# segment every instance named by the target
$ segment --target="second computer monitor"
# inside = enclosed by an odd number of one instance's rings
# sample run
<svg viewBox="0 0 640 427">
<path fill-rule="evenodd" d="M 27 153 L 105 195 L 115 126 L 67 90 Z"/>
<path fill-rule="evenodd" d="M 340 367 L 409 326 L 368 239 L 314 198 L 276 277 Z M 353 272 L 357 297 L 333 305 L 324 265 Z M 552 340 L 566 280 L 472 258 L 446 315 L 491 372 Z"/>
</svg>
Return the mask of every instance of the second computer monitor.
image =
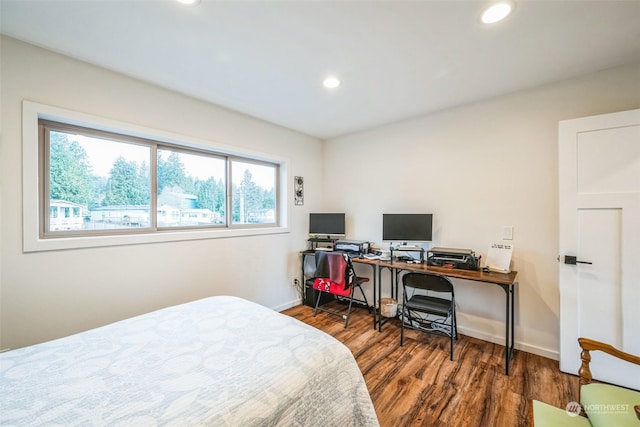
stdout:
<svg viewBox="0 0 640 427">
<path fill-rule="evenodd" d="M 406 242 L 410 241 L 417 242 L 428 242 L 432 241 L 432 230 L 433 214 L 383 214 L 383 241 L 389 241 Z"/>
</svg>

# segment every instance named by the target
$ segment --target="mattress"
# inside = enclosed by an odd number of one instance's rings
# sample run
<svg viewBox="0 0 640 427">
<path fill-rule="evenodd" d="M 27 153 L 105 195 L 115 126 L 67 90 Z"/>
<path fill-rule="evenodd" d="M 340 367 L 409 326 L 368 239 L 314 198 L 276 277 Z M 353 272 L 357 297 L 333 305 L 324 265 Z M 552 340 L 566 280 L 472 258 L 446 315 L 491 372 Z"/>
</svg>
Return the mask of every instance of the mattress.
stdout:
<svg viewBox="0 0 640 427">
<path fill-rule="evenodd" d="M 378 426 L 378 421 L 362 375 L 351 352 L 341 343 L 325 333 L 290 317 L 237 297 L 222 296 L 208 298 L 160 310 L 64 338 L 0 354 L 0 425 L 165 426 Z"/>
</svg>

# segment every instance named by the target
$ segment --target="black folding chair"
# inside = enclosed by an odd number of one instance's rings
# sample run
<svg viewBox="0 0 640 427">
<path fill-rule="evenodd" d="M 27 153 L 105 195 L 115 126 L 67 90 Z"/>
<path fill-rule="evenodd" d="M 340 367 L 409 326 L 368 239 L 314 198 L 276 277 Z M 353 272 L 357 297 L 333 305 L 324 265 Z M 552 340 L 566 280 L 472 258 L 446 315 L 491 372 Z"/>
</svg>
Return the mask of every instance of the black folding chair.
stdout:
<svg viewBox="0 0 640 427">
<path fill-rule="evenodd" d="M 405 323 L 409 327 L 428 332 L 442 332 L 450 337 L 450 359 L 454 361 L 454 338 L 458 339 L 455 307 L 454 286 L 448 277 L 429 273 L 407 273 L 402 277 L 403 287 L 403 304 L 401 318 L 401 337 L 400 344 L 403 345 Z M 450 299 L 432 295 L 435 293 L 444 296 L 450 293 Z M 424 291 L 427 294 L 416 293 L 417 290 Z"/>
</svg>

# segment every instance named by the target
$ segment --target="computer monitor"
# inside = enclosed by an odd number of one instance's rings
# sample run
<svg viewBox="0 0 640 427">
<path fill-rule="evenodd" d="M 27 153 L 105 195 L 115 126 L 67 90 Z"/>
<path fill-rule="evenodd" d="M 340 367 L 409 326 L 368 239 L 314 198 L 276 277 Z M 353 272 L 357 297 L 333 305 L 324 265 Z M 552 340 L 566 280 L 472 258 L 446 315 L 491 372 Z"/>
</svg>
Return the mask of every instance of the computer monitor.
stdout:
<svg viewBox="0 0 640 427">
<path fill-rule="evenodd" d="M 428 242 L 432 241 L 432 226 L 433 214 L 383 214 L 383 241 L 389 241 L 406 242 L 410 241 L 421 242 Z"/>
<path fill-rule="evenodd" d="M 345 213 L 310 213 L 309 220 L 309 234 L 313 236 L 345 236 Z"/>
</svg>

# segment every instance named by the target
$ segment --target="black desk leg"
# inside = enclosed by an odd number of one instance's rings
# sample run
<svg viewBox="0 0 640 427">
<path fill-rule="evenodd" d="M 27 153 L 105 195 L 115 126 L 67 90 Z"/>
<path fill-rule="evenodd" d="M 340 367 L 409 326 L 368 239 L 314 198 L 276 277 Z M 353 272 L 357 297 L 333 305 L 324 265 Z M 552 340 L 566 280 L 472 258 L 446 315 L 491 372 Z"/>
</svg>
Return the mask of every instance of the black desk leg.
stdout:
<svg viewBox="0 0 640 427">
<path fill-rule="evenodd" d="M 379 266 L 378 271 L 378 275 L 379 279 L 378 284 L 378 309 L 379 307 L 378 316 L 378 331 L 381 332 L 382 325 L 385 323 L 386 319 L 383 319 L 381 312 L 381 306 L 382 292 L 381 288 L 382 276 L 382 272 L 385 267 Z M 390 269 L 391 290 L 393 288 L 393 275 L 394 269 Z"/>
<path fill-rule="evenodd" d="M 382 273 L 384 269 L 389 267 L 378 266 L 378 297 L 377 304 L 378 308 L 377 327 L 378 331 L 381 332 L 382 325 L 384 324 L 387 319 L 383 319 L 381 312 L 382 287 L 381 282 L 382 284 Z M 394 269 L 390 268 L 390 275 L 391 285 L 393 288 L 393 273 Z"/>
<path fill-rule="evenodd" d="M 509 358 L 510 362 L 513 357 L 514 350 L 515 344 L 515 286 L 510 286 L 511 309 L 511 345 Z M 507 374 L 508 376 L 508 371 Z"/>
<path fill-rule="evenodd" d="M 301 283 L 301 294 L 302 304 L 304 305 L 306 301 L 306 287 L 305 268 L 306 254 L 303 253 L 301 256 L 301 279 L 300 277 Z"/>
<path fill-rule="evenodd" d="M 505 372 L 508 377 L 510 370 L 510 364 L 514 351 L 515 323 L 514 319 L 515 307 L 514 290 L 513 286 L 505 285 L 501 285 L 505 292 L 506 308 L 506 313 L 505 324 L 506 328 L 505 333 Z"/>
<path fill-rule="evenodd" d="M 381 293 L 382 271 L 382 267 L 378 265 L 378 298 L 375 303 L 377 307 L 378 311 L 377 310 L 378 316 L 376 320 L 377 322 L 377 328 L 380 333 L 382 324 L 381 305 Z M 374 325 L 374 329 L 376 328 Z"/>
<path fill-rule="evenodd" d="M 379 280 L 377 274 L 377 270 L 375 265 L 371 265 L 373 272 L 373 329 L 376 329 L 376 324 L 377 326 L 379 311 L 378 313 L 377 301 L 376 288 L 378 280 Z"/>
<path fill-rule="evenodd" d="M 397 300 L 398 290 L 398 280 L 399 270 L 393 267 L 389 267 L 379 266 L 378 271 L 378 299 L 377 303 L 379 307 L 377 325 L 378 323 L 378 331 L 381 332 L 382 325 L 392 318 L 387 318 L 383 319 L 381 312 L 381 305 L 382 293 L 381 288 L 382 276 L 382 272 L 385 268 L 389 269 L 390 275 L 390 287 L 391 297 Z M 395 288 L 395 294 L 393 293 Z"/>
<path fill-rule="evenodd" d="M 376 329 L 377 327 L 379 313 L 377 303 L 377 296 L 376 289 L 378 281 L 379 280 L 376 274 L 376 265 L 372 264 L 367 264 L 371 266 L 373 275 L 373 281 L 372 279 L 373 287 L 373 329 Z"/>
</svg>

